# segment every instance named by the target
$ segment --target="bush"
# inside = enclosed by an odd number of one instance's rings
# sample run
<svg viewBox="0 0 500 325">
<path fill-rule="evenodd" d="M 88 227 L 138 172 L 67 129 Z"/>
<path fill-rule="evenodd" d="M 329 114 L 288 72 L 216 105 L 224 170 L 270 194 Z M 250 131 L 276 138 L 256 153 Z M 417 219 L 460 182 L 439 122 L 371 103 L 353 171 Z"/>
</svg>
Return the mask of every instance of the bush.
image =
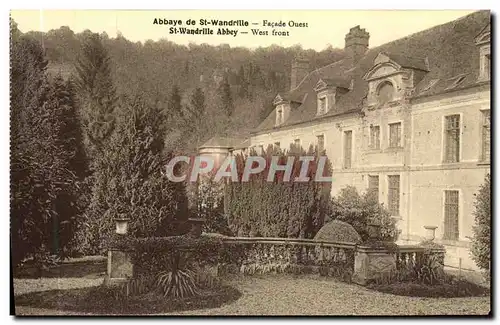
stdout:
<svg viewBox="0 0 500 325">
<path fill-rule="evenodd" d="M 146 292 L 156 292 L 166 296 L 181 298 L 198 295 L 200 286 L 207 286 L 207 277 L 199 273 L 204 271 L 204 266 L 217 264 L 223 251 L 222 247 L 223 243 L 221 237 L 211 236 L 203 236 L 199 238 L 194 238 L 187 235 L 182 236 L 137 238 L 126 236 L 114 235 L 110 243 L 111 247 L 118 249 L 132 252 L 132 262 L 134 266 L 134 279 L 123 285 L 123 290 L 127 295 L 142 294 Z"/>
<path fill-rule="evenodd" d="M 346 242 L 361 243 L 361 237 L 351 225 L 345 222 L 338 220 L 333 220 L 324 225 L 318 232 L 314 238 L 314 240 L 319 241 L 327 241 Z"/>
<path fill-rule="evenodd" d="M 259 155 L 253 149 L 249 156 L 261 156 L 266 160 L 266 168 L 260 173 L 250 175 L 248 182 L 230 182 L 226 193 L 228 200 L 229 225 L 233 233 L 239 236 L 306 238 L 312 238 L 323 225 L 329 210 L 331 182 L 314 182 L 315 174 L 319 159 L 317 149 L 311 146 L 307 152 L 302 148 L 292 145 L 289 150 L 280 150 L 270 145 L 262 155 Z M 269 169 L 273 156 L 279 156 L 279 165 L 285 165 L 289 157 L 295 157 L 289 181 L 284 181 L 284 171 L 277 172 L 275 179 L 271 182 L 267 181 Z M 294 182 L 295 178 L 299 176 L 302 164 L 298 157 L 305 155 L 316 157 L 313 161 L 309 162 L 309 169 L 306 176 L 311 180 L 307 182 Z M 237 155 L 235 159 L 240 181 L 247 156 Z M 331 165 L 327 159 L 323 176 L 331 175 Z"/>
<path fill-rule="evenodd" d="M 477 266 L 484 271 L 485 275 L 489 278 L 490 270 L 490 260 L 491 230 L 491 196 L 490 173 L 485 177 L 485 181 L 476 195 L 474 217 L 475 215 L 475 224 L 473 227 L 473 233 L 472 244 L 470 253 Z"/>
<path fill-rule="evenodd" d="M 355 187 L 351 186 L 347 186 L 341 190 L 338 196 L 332 199 L 332 210 L 330 219 L 342 221 L 351 224 L 360 236 L 363 242 L 368 241 L 370 237 L 366 226 L 371 223 L 376 223 L 381 225 L 379 241 L 396 242 L 399 232 L 396 226 L 396 221 L 391 217 L 389 212 L 379 203 L 374 195 L 369 192 L 360 195 Z"/>
</svg>

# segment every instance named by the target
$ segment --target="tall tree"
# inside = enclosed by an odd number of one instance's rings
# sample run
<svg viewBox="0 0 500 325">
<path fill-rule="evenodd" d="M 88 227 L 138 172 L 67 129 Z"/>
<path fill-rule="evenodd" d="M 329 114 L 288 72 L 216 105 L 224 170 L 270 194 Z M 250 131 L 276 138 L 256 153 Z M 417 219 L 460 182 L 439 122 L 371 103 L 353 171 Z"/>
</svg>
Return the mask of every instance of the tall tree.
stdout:
<svg viewBox="0 0 500 325">
<path fill-rule="evenodd" d="M 165 125 L 162 110 L 139 97 L 123 100 L 120 104 L 122 108 L 117 121 L 117 127 L 111 138 L 105 154 L 99 158 L 101 168 L 94 173 L 95 185 L 92 190 L 92 197 L 89 211 L 97 222 L 90 224 L 86 232 L 90 237 L 88 242 L 90 248 L 94 247 L 97 252 L 102 251 L 105 236 L 112 233 L 113 223 L 113 218 L 125 215 L 131 218 L 130 233 L 136 236 L 163 236 L 177 233 L 176 225 L 187 218 L 187 203 L 185 189 L 182 183 L 174 183 L 168 180 L 164 170 L 166 162 L 173 155 L 166 150 L 164 143 Z"/>
<path fill-rule="evenodd" d="M 18 265 L 26 256 L 42 262 L 51 252 L 63 257 L 71 246 L 74 230 L 74 221 L 79 213 L 77 206 L 78 188 L 78 169 L 75 159 L 84 160 L 76 154 L 83 145 L 79 142 L 74 103 L 70 88 L 58 77 L 50 84 L 46 75 L 46 63 L 43 50 L 35 40 L 22 38 L 14 42 L 11 60 L 11 109 L 11 198 L 12 242 L 14 263 Z"/>
<path fill-rule="evenodd" d="M 248 86 L 249 88 L 248 82 L 246 77 L 245 72 L 243 65 L 241 65 L 237 77 L 239 86 L 238 93 L 239 97 L 242 98 L 247 98 L 248 96 Z"/>
<path fill-rule="evenodd" d="M 471 256 L 477 265 L 485 274 L 485 275 L 489 281 L 491 266 L 491 177 L 488 173 L 485 177 L 484 182 L 480 187 L 478 192 L 475 196 L 475 209 L 473 214 L 474 218 L 473 235 L 471 249 Z"/>
<path fill-rule="evenodd" d="M 76 84 L 80 98 L 82 109 L 83 124 L 85 137 L 91 157 L 93 158 L 101 152 L 105 142 L 110 138 L 115 126 L 115 111 L 117 98 L 111 75 L 111 70 L 109 56 L 101 41 L 99 34 L 93 33 L 88 36 L 83 44 L 81 54 L 78 60 L 75 68 L 77 73 Z"/>
<path fill-rule="evenodd" d="M 168 103 L 168 109 L 170 114 L 175 118 L 185 118 L 182 114 L 182 107 L 181 100 L 182 100 L 179 87 L 175 84 L 172 88 Z"/>
<path fill-rule="evenodd" d="M 56 134 L 56 141 L 57 145 L 60 149 L 63 167 L 71 176 L 63 191 L 56 197 L 55 206 L 58 216 L 60 216 L 60 222 L 54 222 L 53 229 L 54 238 L 64 242 L 72 243 L 72 247 L 67 247 L 72 250 L 79 243 L 74 241 L 73 237 L 75 233 L 84 208 L 82 205 L 81 198 L 84 190 L 83 183 L 88 173 L 88 163 L 85 151 L 81 126 L 78 114 L 76 97 L 73 85 L 71 80 L 64 81 L 59 74 L 52 83 L 51 92 L 49 96 L 59 128 L 55 130 Z M 57 247 L 58 243 L 54 241 L 53 246 Z"/>
<path fill-rule="evenodd" d="M 219 104 L 222 111 L 227 117 L 231 117 L 233 113 L 234 110 L 232 97 L 231 92 L 231 88 L 227 76 L 225 76 L 220 86 L 219 87 Z"/>
</svg>

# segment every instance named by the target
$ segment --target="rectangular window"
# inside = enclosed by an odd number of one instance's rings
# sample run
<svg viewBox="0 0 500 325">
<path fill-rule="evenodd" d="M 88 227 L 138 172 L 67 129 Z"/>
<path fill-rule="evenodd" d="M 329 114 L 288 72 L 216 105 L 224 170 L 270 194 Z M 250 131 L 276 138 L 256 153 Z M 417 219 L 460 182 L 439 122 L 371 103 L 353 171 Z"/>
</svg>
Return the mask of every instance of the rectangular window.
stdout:
<svg viewBox="0 0 500 325">
<path fill-rule="evenodd" d="M 370 148 L 375 149 L 380 149 L 380 126 L 371 126 L 370 129 Z"/>
<path fill-rule="evenodd" d="M 486 80 L 490 80 L 490 75 L 491 63 L 490 54 L 486 54 L 484 60 L 484 79 Z"/>
<path fill-rule="evenodd" d="M 344 168 L 351 168 L 352 161 L 352 131 L 344 131 Z"/>
<path fill-rule="evenodd" d="M 401 123 L 399 122 L 395 123 L 389 124 L 389 147 L 393 148 L 400 147 L 401 147 Z"/>
<path fill-rule="evenodd" d="M 391 216 L 399 216 L 400 194 L 400 176 L 398 175 L 390 175 L 392 176 L 388 176 L 388 208 L 391 214 Z"/>
<path fill-rule="evenodd" d="M 446 116 L 445 121 L 445 162 L 450 163 L 459 162 L 460 148 L 460 115 L 454 115 Z"/>
<path fill-rule="evenodd" d="M 279 107 L 276 112 L 276 125 L 278 126 L 282 124 L 284 119 L 283 116 L 283 109 L 280 107 Z"/>
<path fill-rule="evenodd" d="M 322 115 L 322 114 L 326 113 L 326 97 L 322 97 L 318 99 L 318 115 Z"/>
<path fill-rule="evenodd" d="M 490 134 L 490 110 L 486 110 L 482 112 L 482 157 L 482 161 L 489 162 L 490 160 L 490 151 L 491 147 L 490 142 L 491 135 Z"/>
<path fill-rule="evenodd" d="M 455 190 L 446 190 L 445 193 L 444 230 L 444 235 L 443 239 L 452 240 L 459 240 L 459 223 L 458 225 L 459 217 L 459 192 Z"/>
<path fill-rule="evenodd" d="M 379 176 L 377 175 L 369 175 L 368 184 L 368 190 L 369 194 L 373 196 L 378 202 L 379 188 Z"/>
<path fill-rule="evenodd" d="M 321 153 L 324 151 L 324 135 L 319 135 L 318 134 L 317 139 L 318 152 Z"/>
</svg>

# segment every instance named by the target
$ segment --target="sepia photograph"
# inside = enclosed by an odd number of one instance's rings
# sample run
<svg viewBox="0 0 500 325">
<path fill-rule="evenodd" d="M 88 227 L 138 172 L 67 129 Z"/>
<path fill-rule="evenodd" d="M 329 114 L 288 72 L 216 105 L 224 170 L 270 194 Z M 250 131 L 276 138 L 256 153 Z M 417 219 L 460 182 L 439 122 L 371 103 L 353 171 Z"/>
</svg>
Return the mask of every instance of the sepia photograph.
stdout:
<svg viewBox="0 0 500 325">
<path fill-rule="evenodd" d="M 76 10 L 10 10 L 10 248 L 11 316 L 28 316 L 492 316 L 491 154 L 492 11 L 486 10 Z"/>
</svg>

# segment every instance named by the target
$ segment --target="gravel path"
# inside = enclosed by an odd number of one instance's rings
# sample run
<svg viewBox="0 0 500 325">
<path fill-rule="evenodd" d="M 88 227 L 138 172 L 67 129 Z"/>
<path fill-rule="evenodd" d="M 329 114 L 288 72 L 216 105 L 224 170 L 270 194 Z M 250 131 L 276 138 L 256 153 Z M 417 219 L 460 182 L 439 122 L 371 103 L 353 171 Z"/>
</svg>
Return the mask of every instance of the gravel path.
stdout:
<svg viewBox="0 0 500 325">
<path fill-rule="evenodd" d="M 265 277 L 249 277 L 233 279 L 229 281 L 244 294 L 241 298 L 233 303 L 218 308 L 184 312 L 168 315 L 444 315 L 487 315 L 490 310 L 490 297 L 458 298 L 421 298 L 397 296 L 371 291 L 360 286 L 338 282 L 328 279 L 312 276 L 295 278 L 291 276 L 269 276 Z M 37 291 L 66 288 L 77 288 L 102 284 L 102 279 L 87 279 L 75 278 L 53 279 L 43 278 L 41 279 L 15 279 L 14 283 L 16 295 L 32 291 Z M 61 315 L 69 313 L 58 311 L 20 306 L 16 308 L 16 314 L 21 315 Z"/>
<path fill-rule="evenodd" d="M 356 285 L 343 283 L 321 278 L 265 277 L 267 278 L 249 278 L 239 279 L 236 285 L 243 292 L 243 296 L 232 304 L 226 305 L 219 308 L 177 313 L 177 315 L 443 315 L 487 315 L 490 310 L 490 297 L 458 298 L 427 298 L 405 297 L 375 292 Z"/>
</svg>

